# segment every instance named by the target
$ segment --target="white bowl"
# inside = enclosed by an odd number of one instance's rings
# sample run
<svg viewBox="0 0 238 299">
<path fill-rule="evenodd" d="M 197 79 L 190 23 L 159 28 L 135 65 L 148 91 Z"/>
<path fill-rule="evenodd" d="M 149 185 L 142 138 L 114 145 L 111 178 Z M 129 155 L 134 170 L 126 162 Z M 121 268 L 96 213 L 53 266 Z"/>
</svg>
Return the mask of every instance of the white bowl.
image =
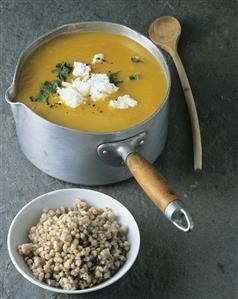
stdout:
<svg viewBox="0 0 238 299">
<path fill-rule="evenodd" d="M 137 257 L 140 245 L 140 236 L 137 224 L 134 218 L 127 208 L 111 197 L 102 193 L 85 189 L 62 189 L 41 195 L 30 202 L 21 209 L 12 221 L 8 234 L 8 252 L 13 263 L 16 268 L 27 280 L 36 285 L 47 290 L 55 292 L 73 294 L 78 294 L 90 292 L 98 290 L 110 285 L 122 277 L 131 268 Z M 30 228 L 38 222 L 42 208 L 57 208 L 62 206 L 71 208 L 78 197 L 84 200 L 90 205 L 99 208 L 109 207 L 116 216 L 119 223 L 128 226 L 129 230 L 128 235 L 128 240 L 131 246 L 127 255 L 127 259 L 124 265 L 120 268 L 118 272 L 106 281 L 93 287 L 81 290 L 70 290 L 70 291 L 59 288 L 51 287 L 46 284 L 41 282 L 35 278 L 23 259 L 17 250 L 17 245 L 29 242 L 27 235 Z"/>
</svg>

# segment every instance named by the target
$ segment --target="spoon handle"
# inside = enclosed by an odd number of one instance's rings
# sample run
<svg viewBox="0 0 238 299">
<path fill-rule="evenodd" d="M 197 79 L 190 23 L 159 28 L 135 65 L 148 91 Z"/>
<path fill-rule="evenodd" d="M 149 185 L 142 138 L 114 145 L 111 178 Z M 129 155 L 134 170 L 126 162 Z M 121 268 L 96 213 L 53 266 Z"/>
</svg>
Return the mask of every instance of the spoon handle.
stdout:
<svg viewBox="0 0 238 299">
<path fill-rule="evenodd" d="M 197 111 L 194 99 L 188 78 L 182 62 L 177 52 L 174 52 L 170 53 L 172 57 L 178 72 L 181 83 L 184 93 L 190 117 L 191 124 L 193 136 L 193 140 L 194 160 L 194 171 L 198 171 L 202 170 L 202 149 L 201 138 L 200 129 Z"/>
</svg>

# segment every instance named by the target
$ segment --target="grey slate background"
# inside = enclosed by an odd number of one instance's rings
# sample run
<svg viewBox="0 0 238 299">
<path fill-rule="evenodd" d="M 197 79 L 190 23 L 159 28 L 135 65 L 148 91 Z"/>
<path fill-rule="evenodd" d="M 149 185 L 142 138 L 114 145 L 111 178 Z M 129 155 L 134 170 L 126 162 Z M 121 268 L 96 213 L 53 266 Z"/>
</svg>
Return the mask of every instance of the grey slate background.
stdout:
<svg viewBox="0 0 238 299">
<path fill-rule="evenodd" d="M 124 24 L 145 34 L 151 21 L 160 15 L 174 15 L 182 22 L 182 36 L 179 48 L 191 82 L 199 111 L 204 149 L 204 169 L 202 173 L 194 173 L 192 167 L 192 147 L 189 120 L 180 84 L 173 64 L 169 58 L 172 75 L 171 111 L 168 140 L 165 150 L 155 164 L 181 195 L 194 217 L 195 229 L 191 234 L 184 234 L 174 228 L 148 199 L 133 179 L 118 184 L 93 188 L 113 196 L 129 208 L 137 220 L 141 233 L 141 249 L 135 265 L 127 275 L 115 284 L 101 291 L 81 296 L 79 298 L 152 298 L 214 299 L 224 298 L 229 299 L 238 298 L 237 207 L 238 181 L 237 177 L 238 93 L 238 55 L 238 1 L 190 1 L 121 0 L 81 1 L 64 0 L 36 1 L 0 0 L 0 90 L 1 94 L 0 117 L 0 147 L 1 151 L 0 194 L 0 297 L 4 299 L 26 298 L 76 298 L 50 293 L 32 285 L 16 271 L 9 259 L 6 246 L 7 231 L 13 218 L 20 208 L 36 196 L 49 191 L 73 186 L 50 177 L 40 171 L 28 162 L 21 152 L 18 144 L 12 115 L 9 106 L 4 100 L 4 93 L 11 81 L 17 58 L 26 45 L 42 34 L 63 23 L 92 20 L 106 20 Z"/>
</svg>

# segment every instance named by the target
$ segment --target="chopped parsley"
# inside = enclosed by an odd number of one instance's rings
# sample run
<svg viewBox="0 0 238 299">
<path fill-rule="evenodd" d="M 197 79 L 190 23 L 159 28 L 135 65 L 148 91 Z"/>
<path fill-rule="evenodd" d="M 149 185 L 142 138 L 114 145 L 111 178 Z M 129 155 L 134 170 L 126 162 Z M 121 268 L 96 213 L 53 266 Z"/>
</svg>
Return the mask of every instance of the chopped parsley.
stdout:
<svg viewBox="0 0 238 299">
<path fill-rule="evenodd" d="M 43 94 L 40 93 L 35 96 L 30 96 L 30 100 L 33 102 L 39 102 L 44 103 L 48 105 L 49 104 L 48 99 L 48 97 Z"/>
<path fill-rule="evenodd" d="M 48 102 L 49 96 L 50 96 L 56 93 L 57 90 L 58 89 L 56 88 L 61 86 L 61 82 L 58 80 L 53 80 L 51 81 L 46 81 L 41 85 L 39 93 L 35 96 L 31 96 L 30 99 L 31 101 L 35 102 L 39 102 L 47 104 L 49 104 L 49 100 Z"/>
<path fill-rule="evenodd" d="M 59 63 L 55 66 L 57 67 L 52 71 L 57 73 L 57 77 L 62 81 L 66 81 L 69 75 L 73 70 L 73 67 L 69 64 L 65 62 L 61 62 L 63 63 Z"/>
<path fill-rule="evenodd" d="M 134 74 L 129 76 L 129 80 L 139 80 L 140 78 L 140 74 L 138 73 L 136 74 Z"/>
<path fill-rule="evenodd" d="M 109 80 L 111 84 L 112 83 L 118 87 L 122 82 L 123 84 L 123 81 L 119 80 L 118 76 L 120 72 L 121 71 L 117 71 L 119 72 L 111 73 L 107 76 L 109 76 Z"/>
<path fill-rule="evenodd" d="M 39 102 L 47 104 L 49 104 L 49 97 L 52 95 L 56 94 L 57 90 L 58 89 L 56 88 L 61 86 L 61 81 L 66 81 L 69 75 L 73 70 L 73 67 L 69 64 L 65 62 L 61 62 L 63 63 L 58 63 L 53 71 L 53 72 L 57 73 L 57 78 L 60 80 L 45 81 L 40 87 L 39 93 L 35 96 L 30 96 L 30 100 L 34 102 Z"/>
<path fill-rule="evenodd" d="M 145 62 L 141 60 L 140 57 L 136 56 L 132 56 L 131 58 L 130 56 L 130 60 L 134 63 L 143 63 Z"/>
</svg>

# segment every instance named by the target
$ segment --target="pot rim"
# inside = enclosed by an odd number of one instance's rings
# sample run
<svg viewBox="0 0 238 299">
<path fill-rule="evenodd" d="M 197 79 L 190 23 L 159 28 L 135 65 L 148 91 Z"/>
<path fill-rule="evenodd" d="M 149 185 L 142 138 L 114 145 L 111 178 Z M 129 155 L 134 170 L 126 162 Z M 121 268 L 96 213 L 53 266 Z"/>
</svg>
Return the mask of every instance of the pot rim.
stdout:
<svg viewBox="0 0 238 299">
<path fill-rule="evenodd" d="M 119 135 L 122 133 L 134 133 L 134 131 L 140 131 L 144 129 L 145 124 L 149 123 L 154 117 L 156 117 L 163 108 L 165 104 L 168 100 L 171 89 L 171 76 L 167 60 L 161 49 L 156 46 L 148 37 L 141 33 L 127 26 L 118 23 L 102 21 L 89 21 L 87 22 L 80 22 L 68 23 L 57 27 L 51 30 L 40 36 L 32 42 L 23 50 L 18 58 L 16 66 L 14 72 L 13 79 L 11 84 L 6 91 L 5 96 L 6 102 L 12 106 L 22 106 L 42 121 L 49 125 L 76 133 L 77 132 L 81 134 L 87 134 L 99 136 L 102 135 Z M 50 121 L 41 116 L 28 107 L 27 105 L 21 102 L 14 102 L 10 100 L 9 91 L 14 90 L 15 92 L 16 84 L 16 78 L 22 64 L 27 56 L 34 52 L 34 50 L 40 46 L 44 43 L 46 38 L 59 32 L 58 36 L 69 33 L 75 33 L 81 31 L 78 29 L 73 29 L 68 32 L 61 32 L 61 30 L 71 27 L 73 28 L 80 25 L 99 25 L 116 26 L 123 29 L 135 34 L 142 38 L 149 44 L 152 49 L 160 54 L 161 58 L 157 56 L 147 47 L 131 37 L 129 37 L 122 33 L 114 33 L 116 34 L 128 37 L 138 43 L 147 50 L 160 62 L 165 73 L 168 84 L 166 93 L 162 102 L 156 111 L 143 121 L 136 125 L 132 127 L 126 129 L 114 131 L 106 132 L 98 132 L 76 129 L 60 125 Z M 25 54 L 28 49 L 30 52 L 25 58 Z M 93 32 L 96 30 L 91 30 L 89 32 Z M 56 37 L 57 36 L 52 36 L 52 39 Z M 34 48 L 34 47 L 38 43 L 39 45 Z M 112 32 L 110 31 L 103 31 L 106 32 Z"/>
</svg>

